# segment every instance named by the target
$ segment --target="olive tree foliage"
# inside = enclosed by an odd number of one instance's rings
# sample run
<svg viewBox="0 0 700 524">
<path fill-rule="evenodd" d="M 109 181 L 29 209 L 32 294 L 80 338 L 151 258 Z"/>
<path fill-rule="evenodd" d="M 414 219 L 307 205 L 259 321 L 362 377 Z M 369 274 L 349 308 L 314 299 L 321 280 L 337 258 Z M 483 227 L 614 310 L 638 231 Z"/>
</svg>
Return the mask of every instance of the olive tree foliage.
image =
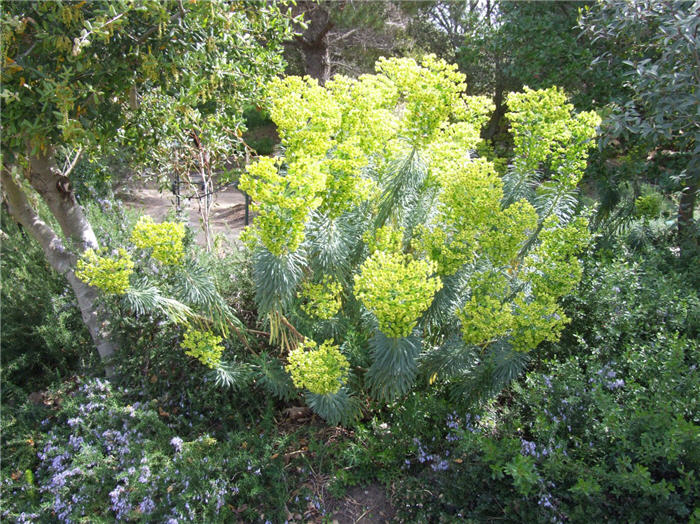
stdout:
<svg viewBox="0 0 700 524">
<path fill-rule="evenodd" d="M 68 279 L 77 297 L 82 316 L 104 361 L 115 352 L 107 313 L 100 305 L 97 289 L 76 276 L 76 265 L 82 254 L 90 250 L 97 256 L 99 249 L 97 238 L 71 187 L 71 171 L 82 155 L 96 157 L 118 144 L 129 144 L 134 155 L 150 156 L 151 152 L 170 148 L 192 133 L 213 153 L 204 163 L 236 144 L 242 104 L 256 96 L 263 81 L 281 67 L 279 56 L 281 41 L 291 33 L 284 3 L 266 4 L 233 1 L 177 2 L 154 0 L 115 0 L 82 2 L 52 1 L 30 2 L 3 2 L 2 9 L 2 176 L 3 196 L 13 217 L 38 241 L 52 267 Z M 41 215 L 37 195 L 50 213 L 50 221 Z M 113 263 L 129 265 L 118 256 Z"/>
<path fill-rule="evenodd" d="M 273 342 L 281 344 L 294 385 L 305 390 L 308 404 L 331 423 L 354 418 L 361 394 L 389 402 L 407 393 L 419 379 L 446 383 L 461 397 L 477 398 L 499 390 L 522 370 L 530 352 L 545 340 L 556 340 L 568 319 L 556 301 L 576 285 L 582 271 L 575 256 L 588 240 L 587 219 L 579 214 L 576 192 L 600 118 L 594 113 L 575 113 L 561 89 L 529 90 L 508 95 L 515 154 L 507 170 L 500 174 L 492 161 L 479 155 L 480 130 L 494 108 L 487 97 L 466 96 L 464 76 L 448 63 L 429 55 L 419 63 L 412 59 L 379 59 L 375 74 L 353 79 L 337 75 L 323 86 L 310 77 L 277 79 L 268 84 L 269 113 L 277 125 L 284 148 L 282 156 L 260 158 L 248 168 L 240 183 L 253 199 L 257 217 L 243 237 L 252 250 L 258 309 L 269 318 Z"/>
<path fill-rule="evenodd" d="M 596 61 L 595 67 L 606 70 L 619 69 L 624 70 L 625 90 L 612 101 L 610 114 L 603 125 L 608 143 L 615 141 L 624 154 L 626 150 L 656 166 L 661 181 L 666 191 L 679 193 L 678 206 L 678 231 L 682 241 L 697 245 L 698 231 L 693 218 L 700 178 L 700 68 L 700 1 L 635 1 L 604 0 L 598 3 L 588 11 L 580 24 L 591 39 L 605 46 Z"/>
</svg>

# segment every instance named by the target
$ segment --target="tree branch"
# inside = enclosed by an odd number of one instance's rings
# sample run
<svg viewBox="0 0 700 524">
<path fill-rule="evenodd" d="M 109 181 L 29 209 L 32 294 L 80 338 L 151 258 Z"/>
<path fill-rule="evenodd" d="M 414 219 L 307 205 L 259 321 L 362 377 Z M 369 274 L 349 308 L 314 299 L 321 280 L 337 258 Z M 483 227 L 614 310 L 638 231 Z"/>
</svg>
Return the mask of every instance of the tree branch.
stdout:
<svg viewBox="0 0 700 524">
<path fill-rule="evenodd" d="M 77 151 L 75 156 L 71 163 L 63 170 L 62 175 L 62 176 L 66 177 L 71 173 L 78 161 L 80 157 L 83 150 L 81 146 Z"/>
<path fill-rule="evenodd" d="M 39 243 L 52 267 L 63 276 L 72 269 L 73 257 L 66 249 L 62 241 L 58 236 L 38 215 L 30 203 L 25 193 L 6 168 L 1 171 L 2 189 L 11 214 Z"/>
<path fill-rule="evenodd" d="M 60 171 L 56 164 L 54 150 L 50 149 L 44 153 L 29 155 L 29 162 L 30 169 L 28 177 L 30 184 L 40 195 L 59 224 L 65 237 L 72 243 L 69 247 L 82 251 L 88 248 L 97 248 L 98 244 L 96 236 L 75 197 L 67 178 L 61 175 Z"/>
<path fill-rule="evenodd" d="M 158 28 L 160 26 L 152 26 L 139 37 L 136 41 L 136 46 L 142 45 L 150 35 L 154 33 Z M 172 23 L 185 16 L 184 10 L 181 10 L 176 13 L 170 18 L 169 23 Z M 182 9 L 182 3 L 180 2 L 179 8 Z"/>
</svg>

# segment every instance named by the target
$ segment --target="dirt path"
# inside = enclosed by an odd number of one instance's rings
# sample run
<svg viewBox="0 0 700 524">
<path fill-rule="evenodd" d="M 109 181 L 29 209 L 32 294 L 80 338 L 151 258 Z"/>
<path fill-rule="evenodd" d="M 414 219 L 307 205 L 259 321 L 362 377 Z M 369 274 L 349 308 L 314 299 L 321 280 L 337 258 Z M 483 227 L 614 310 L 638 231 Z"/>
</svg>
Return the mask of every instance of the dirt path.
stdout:
<svg viewBox="0 0 700 524">
<path fill-rule="evenodd" d="M 213 235 L 221 235 L 230 241 L 236 241 L 245 224 L 245 199 L 243 194 L 236 189 L 230 188 L 215 194 L 210 216 L 210 223 Z M 175 195 L 168 191 L 160 191 L 154 187 L 130 187 L 117 194 L 127 207 L 149 215 L 156 221 L 161 221 L 167 218 L 169 214 L 175 212 Z M 203 246 L 205 241 L 198 209 L 198 200 L 182 198 L 182 206 L 189 219 L 189 224 L 197 234 L 197 242 Z"/>
</svg>

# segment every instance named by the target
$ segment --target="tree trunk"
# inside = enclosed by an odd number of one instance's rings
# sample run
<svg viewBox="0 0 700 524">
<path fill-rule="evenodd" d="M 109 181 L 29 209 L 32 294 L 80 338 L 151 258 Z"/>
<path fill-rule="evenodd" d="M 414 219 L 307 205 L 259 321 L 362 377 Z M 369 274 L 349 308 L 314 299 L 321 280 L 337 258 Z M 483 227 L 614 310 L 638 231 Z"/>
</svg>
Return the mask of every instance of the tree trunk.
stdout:
<svg viewBox="0 0 700 524">
<path fill-rule="evenodd" d="M 330 78 L 330 53 L 327 38 L 325 38 L 325 43 L 323 40 L 313 45 L 302 45 L 302 51 L 304 58 L 305 71 L 307 75 L 318 80 L 319 84 L 324 85 Z"/>
<path fill-rule="evenodd" d="M 78 279 L 75 275 L 74 270 L 78 254 L 89 248 L 98 248 L 98 243 L 94 233 L 74 195 L 67 178 L 59 173 L 52 152 L 44 155 L 34 155 L 30 157 L 29 182 L 44 200 L 60 226 L 68 245 L 39 216 L 29 201 L 20 184 L 15 180 L 7 166 L 2 171 L 2 181 L 3 189 L 11 215 L 38 241 L 51 266 L 58 272 L 66 277 L 76 296 L 83 320 L 96 346 L 104 365 L 108 378 L 114 375 L 114 369 L 110 360 L 117 348 L 111 339 L 109 326 L 103 308 L 99 306 L 97 290 Z"/>
<path fill-rule="evenodd" d="M 492 142 L 500 129 L 502 121 L 505 115 L 504 92 L 504 88 L 503 75 L 501 69 L 501 63 L 500 59 L 496 59 L 495 69 L 494 94 L 493 100 L 495 107 L 494 111 L 491 116 L 488 123 L 482 133 L 482 138 Z"/>
<path fill-rule="evenodd" d="M 698 181 L 695 179 L 690 181 L 687 187 L 682 191 L 679 203 L 678 212 L 678 232 L 681 248 L 682 250 L 689 249 L 693 251 L 697 246 L 697 238 L 694 227 L 693 218 L 698 187 Z"/>
<path fill-rule="evenodd" d="M 328 33 L 334 25 L 331 19 L 329 10 L 326 6 L 308 2 L 300 2 L 299 7 L 304 11 L 304 18 L 308 25 L 301 35 L 296 37 L 295 41 L 303 55 L 306 74 L 315 79 L 323 86 L 330 78 L 331 71 L 330 66 L 330 55 Z"/>
</svg>

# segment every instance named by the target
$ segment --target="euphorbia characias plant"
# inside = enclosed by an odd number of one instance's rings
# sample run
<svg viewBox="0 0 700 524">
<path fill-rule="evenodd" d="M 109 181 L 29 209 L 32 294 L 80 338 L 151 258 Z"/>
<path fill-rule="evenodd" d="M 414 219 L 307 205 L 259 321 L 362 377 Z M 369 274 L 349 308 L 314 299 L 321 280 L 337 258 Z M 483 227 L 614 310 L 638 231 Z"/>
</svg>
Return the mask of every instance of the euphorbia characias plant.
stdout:
<svg viewBox="0 0 700 524">
<path fill-rule="evenodd" d="M 576 255 L 588 242 L 588 227 L 575 195 L 600 119 L 595 113 L 576 113 L 558 88 L 510 94 L 508 101 L 515 153 L 500 173 L 479 133 L 493 107 L 487 98 L 465 95 L 465 77 L 445 61 L 429 56 L 419 63 L 409 58 L 379 59 L 375 74 L 353 79 L 337 75 L 322 88 L 311 78 L 290 77 L 273 80 L 266 89 L 270 114 L 278 127 L 284 154 L 252 163 L 239 185 L 252 196 L 258 216 L 243 238 L 253 252 L 257 302 L 279 333 L 281 319 L 308 340 L 336 340 L 338 356 L 325 341 L 320 347 L 338 363 L 341 356 L 349 362 L 347 378 L 339 365 L 327 366 L 320 349 L 291 351 L 288 358 L 294 384 L 307 391 L 309 405 L 329 421 L 350 420 L 356 415 L 357 397 L 367 393 L 388 402 L 408 392 L 419 377 L 444 381 L 461 393 L 478 396 L 498 390 L 524 367 L 529 353 L 545 340 L 556 340 L 568 319 L 556 301 L 574 287 L 582 274 Z M 324 382 L 319 376 L 326 367 L 333 372 Z"/>
<path fill-rule="evenodd" d="M 149 216 L 142 216 L 133 228 L 130 237 L 131 244 L 117 249 L 115 253 L 98 253 L 92 249 L 86 250 L 77 261 L 75 275 L 82 282 L 100 290 L 103 302 L 109 307 L 113 306 L 139 314 L 147 313 L 161 317 L 174 326 L 180 326 L 184 332 L 180 346 L 184 353 L 195 358 L 206 366 L 218 371 L 217 379 L 226 381 L 226 363 L 221 359 L 224 351 L 223 340 L 217 333 L 228 335 L 230 327 L 237 332 L 242 326 L 229 309 L 209 275 L 186 248 L 184 241 L 186 227 L 183 223 L 168 221 L 157 223 Z"/>
</svg>

